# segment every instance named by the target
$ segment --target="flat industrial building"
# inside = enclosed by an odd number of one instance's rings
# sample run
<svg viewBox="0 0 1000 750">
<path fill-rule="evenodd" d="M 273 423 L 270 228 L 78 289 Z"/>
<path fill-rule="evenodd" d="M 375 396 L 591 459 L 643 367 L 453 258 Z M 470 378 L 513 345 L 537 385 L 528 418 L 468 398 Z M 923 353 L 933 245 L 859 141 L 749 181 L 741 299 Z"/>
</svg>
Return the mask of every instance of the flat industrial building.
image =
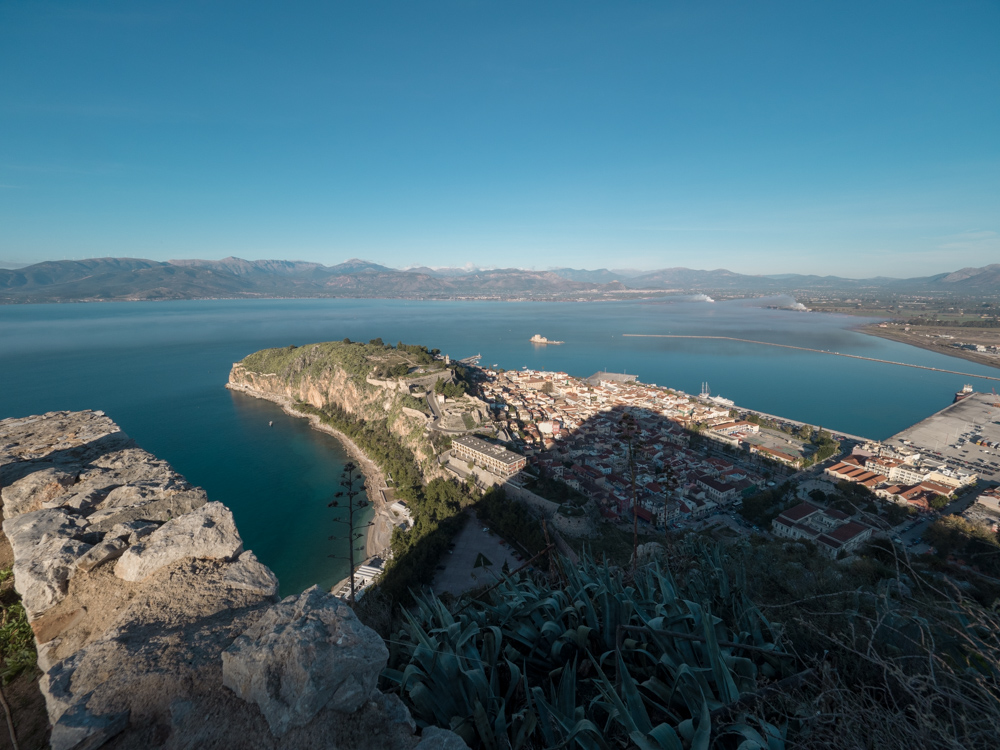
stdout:
<svg viewBox="0 0 1000 750">
<path fill-rule="evenodd" d="M 910 446 L 931 458 L 940 458 L 954 468 L 976 473 L 984 481 L 1000 481 L 1000 449 L 983 445 L 976 445 L 974 440 L 1000 443 L 1000 405 L 1000 398 L 993 394 L 974 393 L 895 435 L 884 443 L 902 447 L 909 440 Z"/>
</svg>

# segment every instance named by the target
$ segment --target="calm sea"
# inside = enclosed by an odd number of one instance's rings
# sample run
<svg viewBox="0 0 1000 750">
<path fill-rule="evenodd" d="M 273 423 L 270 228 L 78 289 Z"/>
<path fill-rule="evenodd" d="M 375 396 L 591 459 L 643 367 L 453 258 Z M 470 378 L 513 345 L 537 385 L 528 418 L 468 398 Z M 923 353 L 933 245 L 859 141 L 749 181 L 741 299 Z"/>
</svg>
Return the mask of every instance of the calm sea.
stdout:
<svg viewBox="0 0 1000 750">
<path fill-rule="evenodd" d="M 147 450 L 169 461 L 176 469 L 233 510 L 247 546 L 278 573 L 284 594 L 295 593 L 314 583 L 330 586 L 346 574 L 346 563 L 327 556 L 346 553 L 344 544 L 327 540 L 339 530 L 326 504 L 335 490 L 346 457 L 336 440 L 286 416 L 276 406 L 224 390 L 231 364 L 257 349 L 345 338 L 426 344 L 460 358 L 482 353 L 484 365 L 559 370 L 585 377 L 600 369 L 638 374 L 640 380 L 698 393 L 703 382 L 737 404 L 855 434 L 885 438 L 948 404 L 965 381 L 987 390 L 989 381 L 805 352 L 721 341 L 624 338 L 622 333 L 664 333 L 725 336 L 775 342 L 990 375 L 998 370 L 856 333 L 857 318 L 766 309 L 767 300 L 714 302 L 678 299 L 670 302 L 576 303 L 519 303 L 341 300 L 206 301 L 0 306 L 0 418 L 67 409 L 103 409 Z M 536 333 L 566 344 L 539 348 L 527 340 Z"/>
</svg>

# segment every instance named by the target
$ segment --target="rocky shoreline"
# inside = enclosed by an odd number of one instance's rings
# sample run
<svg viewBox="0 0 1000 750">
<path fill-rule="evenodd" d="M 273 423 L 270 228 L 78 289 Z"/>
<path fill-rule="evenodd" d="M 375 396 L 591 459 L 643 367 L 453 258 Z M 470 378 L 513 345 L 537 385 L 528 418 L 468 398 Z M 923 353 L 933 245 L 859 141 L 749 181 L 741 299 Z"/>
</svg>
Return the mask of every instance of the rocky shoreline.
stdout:
<svg viewBox="0 0 1000 750">
<path fill-rule="evenodd" d="M 383 501 L 380 489 L 386 487 L 385 477 L 379 468 L 347 435 L 323 423 L 318 416 L 297 410 L 291 398 L 279 394 L 261 391 L 239 383 L 229 382 L 225 388 L 253 397 L 269 401 L 281 407 L 286 414 L 308 420 L 312 428 L 335 437 L 343 446 L 346 452 L 358 466 L 365 478 L 365 487 L 375 513 L 372 525 L 368 527 L 366 538 L 366 557 L 371 557 L 384 551 L 389 544 L 384 532 L 387 524 L 390 532 L 395 519 Z"/>
<path fill-rule="evenodd" d="M 341 747 L 401 750 L 466 747 L 457 736 L 443 730 L 425 730 L 421 738 L 402 701 L 375 688 L 389 653 L 380 637 L 358 621 L 350 607 L 316 587 L 279 601 L 277 577 L 244 547 L 230 510 L 190 485 L 165 462 L 141 449 L 101 412 L 84 411 L 0 420 L 0 493 L 4 534 L 12 548 L 14 581 L 36 641 L 42 693 L 51 726 L 50 747 L 61 750 L 98 748 L 208 747 L 258 750 Z"/>
</svg>

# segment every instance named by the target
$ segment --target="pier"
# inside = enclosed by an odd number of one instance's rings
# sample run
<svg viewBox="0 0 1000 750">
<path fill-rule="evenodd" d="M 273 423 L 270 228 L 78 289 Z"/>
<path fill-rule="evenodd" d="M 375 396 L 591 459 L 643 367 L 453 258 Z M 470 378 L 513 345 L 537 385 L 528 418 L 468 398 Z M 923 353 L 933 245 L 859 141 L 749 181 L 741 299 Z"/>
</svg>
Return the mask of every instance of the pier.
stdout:
<svg viewBox="0 0 1000 750">
<path fill-rule="evenodd" d="M 900 362 L 816 349 L 776 343 L 723 336 L 695 335 L 649 334 L 634 334 L 624 333 L 623 337 L 642 337 L 688 339 L 724 340 L 776 347 L 837 356 L 893 365 L 959 375 L 968 378 L 976 378 L 1000 382 L 1000 377 L 973 374 L 945 369 Z"/>
</svg>

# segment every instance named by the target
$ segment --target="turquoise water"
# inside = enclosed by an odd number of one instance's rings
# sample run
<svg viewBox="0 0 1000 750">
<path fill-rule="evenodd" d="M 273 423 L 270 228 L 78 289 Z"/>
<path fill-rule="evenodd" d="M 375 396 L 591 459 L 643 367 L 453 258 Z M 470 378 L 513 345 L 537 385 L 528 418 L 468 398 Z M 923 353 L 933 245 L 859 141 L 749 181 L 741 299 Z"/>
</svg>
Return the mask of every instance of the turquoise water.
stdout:
<svg viewBox="0 0 1000 750">
<path fill-rule="evenodd" d="M 622 333 L 667 333 L 748 338 L 990 375 L 1000 371 L 851 331 L 858 318 L 764 309 L 768 301 L 573 303 L 515 303 L 358 300 L 265 300 L 0 306 L 0 418 L 66 409 L 103 409 L 147 450 L 169 461 L 176 469 L 232 509 L 247 546 L 278 573 L 285 595 L 314 584 L 331 585 L 346 574 L 346 563 L 326 556 L 345 553 L 344 544 L 326 539 L 340 530 L 326 504 L 336 488 L 346 458 L 337 441 L 282 413 L 276 406 L 224 390 L 231 363 L 260 348 L 345 338 L 427 344 L 459 358 L 482 353 L 483 364 L 558 370 L 585 377 L 600 369 L 634 372 L 641 380 L 697 393 L 703 381 L 737 404 L 856 434 L 883 439 L 948 404 L 965 381 L 984 391 L 994 384 L 961 376 L 734 342 L 627 338 Z M 527 341 L 535 332 L 566 344 L 540 348 Z"/>
</svg>

